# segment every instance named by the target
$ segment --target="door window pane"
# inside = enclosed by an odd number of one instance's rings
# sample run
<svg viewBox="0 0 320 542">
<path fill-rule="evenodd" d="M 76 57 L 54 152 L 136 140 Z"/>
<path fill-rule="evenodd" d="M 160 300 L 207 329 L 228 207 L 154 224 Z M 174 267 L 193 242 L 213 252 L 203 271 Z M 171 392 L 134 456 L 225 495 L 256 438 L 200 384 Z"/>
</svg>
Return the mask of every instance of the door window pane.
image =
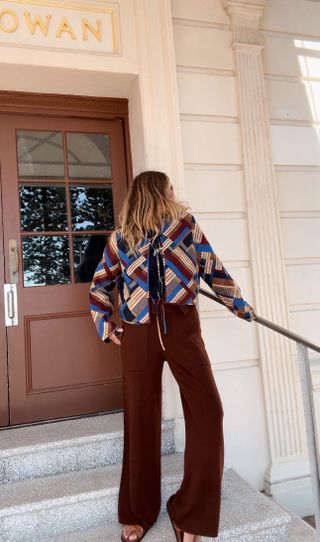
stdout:
<svg viewBox="0 0 320 542">
<path fill-rule="evenodd" d="M 22 234 L 22 254 L 24 281 L 24 286 L 37 286 L 70 284 L 73 273 L 75 282 L 90 282 L 101 258 L 108 236 L 106 232 L 114 229 L 113 186 L 110 182 L 111 178 L 111 163 L 109 135 L 100 133 L 40 130 L 21 130 L 16 130 L 16 138 L 19 178 L 24 180 L 19 183 L 20 218 Z M 74 270 L 70 269 L 69 250 L 73 250 Z M 101 234 L 90 236 L 91 230 L 98 230 Z M 72 247 L 68 244 L 72 233 Z M 31 237 L 30 232 L 38 232 Z"/>
<path fill-rule="evenodd" d="M 91 185 L 81 186 L 70 186 L 70 194 L 72 213 L 72 218 L 73 230 L 90 230 L 95 229 L 97 230 L 114 229 L 114 220 L 113 205 L 112 186 Z"/>
<path fill-rule="evenodd" d="M 40 179 L 55 178 L 64 179 L 64 165 L 62 132 L 26 130 L 17 130 L 18 178 L 29 178 Z"/>
<path fill-rule="evenodd" d="M 103 253 L 108 237 L 108 235 L 94 235 L 90 236 L 88 235 L 82 236 L 73 236 L 74 263 L 75 271 L 75 282 L 91 282 L 96 268 L 102 257 Z"/>
<path fill-rule="evenodd" d="M 67 236 L 29 236 L 22 239 L 23 252 L 24 282 L 24 286 L 39 286 L 70 283 L 68 240 Z"/>
<path fill-rule="evenodd" d="M 111 164 L 109 142 L 109 136 L 105 134 L 85 133 L 73 133 L 67 132 L 67 149 L 68 175 L 70 179 L 111 179 Z"/>
<path fill-rule="evenodd" d="M 51 186 L 47 185 L 43 186 L 35 185 L 23 185 L 19 187 L 20 199 L 20 209 L 21 229 L 24 231 L 58 231 L 67 229 L 67 216 L 66 211 L 65 186 Z"/>
</svg>

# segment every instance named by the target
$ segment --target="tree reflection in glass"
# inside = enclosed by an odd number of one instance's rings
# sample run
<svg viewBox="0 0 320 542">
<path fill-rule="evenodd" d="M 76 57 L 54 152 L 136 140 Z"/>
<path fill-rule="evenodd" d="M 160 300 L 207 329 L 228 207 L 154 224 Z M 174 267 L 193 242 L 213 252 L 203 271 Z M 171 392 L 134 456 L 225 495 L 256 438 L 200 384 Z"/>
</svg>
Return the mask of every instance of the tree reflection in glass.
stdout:
<svg viewBox="0 0 320 542">
<path fill-rule="evenodd" d="M 24 286 L 39 286 L 70 283 L 69 255 L 68 240 L 67 236 L 39 236 L 33 237 L 24 237 L 22 241 L 23 245 Z"/>
<path fill-rule="evenodd" d="M 72 210 L 72 221 L 74 230 L 98 230 L 113 229 L 114 225 L 113 200 L 112 189 L 111 185 L 104 186 L 98 185 L 82 186 L 76 185 L 70 187 L 70 194 Z"/>
<path fill-rule="evenodd" d="M 67 219 L 65 195 L 65 186 L 55 186 L 45 185 L 47 186 L 29 185 L 21 185 L 19 189 L 20 197 L 20 209 L 21 229 L 24 231 L 58 231 L 67 229 Z"/>
</svg>

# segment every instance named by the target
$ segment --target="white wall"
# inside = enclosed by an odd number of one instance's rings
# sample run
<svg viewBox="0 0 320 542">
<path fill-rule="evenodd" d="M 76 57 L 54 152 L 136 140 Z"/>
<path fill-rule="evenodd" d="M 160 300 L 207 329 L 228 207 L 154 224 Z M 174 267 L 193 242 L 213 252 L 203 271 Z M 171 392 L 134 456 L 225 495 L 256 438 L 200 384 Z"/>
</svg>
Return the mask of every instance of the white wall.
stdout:
<svg viewBox="0 0 320 542">
<path fill-rule="evenodd" d="M 278 192 L 289 294 L 290 328 L 320 345 L 320 158 L 319 145 L 320 85 L 320 43 L 319 36 L 320 4 L 306 0 L 268 0 L 262 26 L 265 47 L 264 51 L 265 75 L 272 133 L 273 154 L 278 184 Z M 185 172 L 189 200 L 195 214 L 214 248 L 235 280 L 239 283 L 244 297 L 254 306 L 244 191 L 235 66 L 230 21 L 223 8 L 221 0 L 172 0 L 173 19 Z M 226 464 L 233 467 L 257 488 L 263 489 L 263 473 L 269 461 L 264 396 L 261 380 L 256 329 L 257 324 L 248 324 L 235 317 L 225 309 L 200 295 L 200 310 L 203 333 L 225 409 Z M 313 369 L 314 386 L 320 396 L 320 362 L 317 370 Z M 316 396 L 316 407 L 319 412 L 320 398 Z"/>
<path fill-rule="evenodd" d="M 265 80 L 267 86 L 273 149 L 273 154 L 277 183 L 289 301 L 290 326 L 293 331 L 320 345 L 320 131 L 319 127 L 320 115 L 320 4 L 309 0 L 269 0 L 262 24 L 265 45 L 264 50 Z M 320 355 L 309 349 L 309 354 L 312 361 L 312 377 L 314 386 L 319 437 L 320 431 Z"/>
<path fill-rule="evenodd" d="M 244 298 L 254 306 L 249 245 L 244 190 L 234 57 L 231 47 L 231 34 L 229 20 L 222 7 L 220 1 L 172 0 L 175 45 L 185 169 L 188 197 L 194 213 L 216 252 L 240 287 Z M 256 324 L 248 323 L 233 315 L 225 308 L 200 295 L 200 311 L 202 331 L 216 380 L 224 406 L 225 450 L 225 465 L 233 467 L 258 489 L 263 489 L 263 474 L 269 460 L 263 391 L 259 363 Z M 208 289 L 207 285 L 202 281 L 202 287 Z"/>
</svg>

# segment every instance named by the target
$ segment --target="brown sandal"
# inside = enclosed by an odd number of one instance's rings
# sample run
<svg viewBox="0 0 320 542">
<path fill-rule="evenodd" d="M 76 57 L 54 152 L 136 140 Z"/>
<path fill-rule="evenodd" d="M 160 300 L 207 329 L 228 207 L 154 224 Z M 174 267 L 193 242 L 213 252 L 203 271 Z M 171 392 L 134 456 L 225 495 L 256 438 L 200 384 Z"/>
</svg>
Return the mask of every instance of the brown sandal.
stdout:
<svg viewBox="0 0 320 542">
<path fill-rule="evenodd" d="M 176 540 L 178 542 L 183 542 L 184 536 L 184 531 L 180 529 L 176 526 L 175 525 L 171 516 L 170 510 L 169 508 L 169 504 L 172 500 L 173 499 L 173 495 L 171 495 L 168 500 L 166 504 L 166 506 L 171 523 L 173 529 L 175 534 Z"/>
<path fill-rule="evenodd" d="M 175 495 L 171 495 L 168 500 L 166 504 L 167 509 L 170 520 L 175 534 L 176 540 L 178 542 L 184 542 L 184 539 L 185 531 L 182 530 L 175 525 L 172 518 L 169 507 L 169 504 L 172 500 L 174 496 Z M 199 542 L 197 541 L 201 538 L 197 535 L 193 535 L 193 538 L 194 542 Z"/>
<path fill-rule="evenodd" d="M 149 529 L 150 528 L 143 529 L 142 525 L 137 524 L 133 524 L 124 527 L 121 536 L 121 541 L 124 542 L 140 542 L 145 535 Z M 123 532 L 125 528 L 130 526 L 132 529 L 131 531 L 126 537 Z M 135 531 L 137 531 L 137 527 L 142 530 L 142 532 L 141 536 Z M 135 534 L 137 538 L 132 539 L 128 538 L 133 534 Z"/>
</svg>

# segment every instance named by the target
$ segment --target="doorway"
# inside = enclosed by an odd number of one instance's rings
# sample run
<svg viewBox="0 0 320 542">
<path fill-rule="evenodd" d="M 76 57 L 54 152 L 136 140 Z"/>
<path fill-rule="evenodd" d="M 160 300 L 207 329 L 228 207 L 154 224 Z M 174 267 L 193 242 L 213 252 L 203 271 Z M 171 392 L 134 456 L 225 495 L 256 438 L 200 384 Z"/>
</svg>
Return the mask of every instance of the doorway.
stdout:
<svg viewBox="0 0 320 542">
<path fill-rule="evenodd" d="M 70 111 L 64 115 L 16 113 L 1 111 L 0 118 L 1 208 L 1 288 L 3 295 L 1 330 L 1 397 L 0 426 L 5 426 L 77 415 L 110 411 L 122 408 L 122 395 L 120 350 L 116 345 L 103 343 L 98 336 L 90 315 L 88 299 L 88 291 L 95 268 L 100 260 L 108 236 L 118 224 L 117 218 L 127 187 L 128 178 L 126 133 L 123 119 L 120 115 L 107 118 L 74 117 Z M 116 294 L 114 319 L 119 320 Z"/>
</svg>

